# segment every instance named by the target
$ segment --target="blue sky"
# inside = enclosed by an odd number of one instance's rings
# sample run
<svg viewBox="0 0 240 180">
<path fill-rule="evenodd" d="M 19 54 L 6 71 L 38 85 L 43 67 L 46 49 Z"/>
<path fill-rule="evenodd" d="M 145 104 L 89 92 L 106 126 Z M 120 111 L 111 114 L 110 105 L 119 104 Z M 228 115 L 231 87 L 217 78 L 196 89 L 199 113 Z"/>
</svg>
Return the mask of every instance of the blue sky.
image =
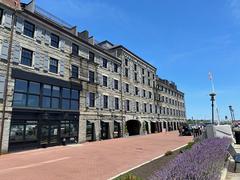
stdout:
<svg viewBox="0 0 240 180">
<path fill-rule="evenodd" d="M 211 110 L 209 94 L 211 87 L 207 72 L 211 71 L 213 75 L 217 94 L 217 103 L 222 120 L 226 114 L 230 118 L 228 107 L 231 104 L 235 110 L 236 119 L 240 119 L 240 70 L 240 5 L 240 1 L 236 0 L 166 0 L 122 0 L 120 1 L 110 0 L 36 0 L 37 4 L 41 7 L 71 24 L 78 26 L 79 31 L 87 29 L 98 41 L 108 40 L 116 44 L 122 44 L 158 68 L 158 76 L 171 80 L 177 83 L 179 89 L 185 92 L 187 114 L 188 118 L 211 118 Z"/>
</svg>

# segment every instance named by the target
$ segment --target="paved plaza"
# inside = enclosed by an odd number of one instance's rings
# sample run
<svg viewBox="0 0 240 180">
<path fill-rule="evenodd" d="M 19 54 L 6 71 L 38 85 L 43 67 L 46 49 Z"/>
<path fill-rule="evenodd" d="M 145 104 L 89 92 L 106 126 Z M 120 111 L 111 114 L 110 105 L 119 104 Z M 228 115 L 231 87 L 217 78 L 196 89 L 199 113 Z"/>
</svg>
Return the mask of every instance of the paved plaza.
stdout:
<svg viewBox="0 0 240 180">
<path fill-rule="evenodd" d="M 102 141 L 69 146 L 61 147 L 56 147 L 45 149 L 40 149 L 4 155 L 0 157 L 0 180 L 13 180 L 17 178 L 19 180 L 29 180 L 56 179 L 60 180 L 73 179 L 77 180 L 82 179 L 86 180 L 91 179 L 95 179 L 104 180 L 152 159 L 163 154 L 168 150 L 172 150 L 178 147 L 187 144 L 193 137 L 179 137 L 177 132 L 168 132 L 166 133 L 153 134 L 145 136 L 139 136 Z"/>
</svg>

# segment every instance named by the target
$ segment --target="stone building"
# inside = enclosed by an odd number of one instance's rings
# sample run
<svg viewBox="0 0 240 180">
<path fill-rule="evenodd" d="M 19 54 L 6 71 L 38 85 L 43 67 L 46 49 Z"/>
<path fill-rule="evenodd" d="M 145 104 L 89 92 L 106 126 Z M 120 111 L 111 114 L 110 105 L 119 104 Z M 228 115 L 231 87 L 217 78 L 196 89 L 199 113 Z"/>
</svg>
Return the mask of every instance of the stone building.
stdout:
<svg viewBox="0 0 240 180">
<path fill-rule="evenodd" d="M 186 118 L 185 105 L 184 97 L 184 93 L 178 90 L 176 84 L 167 80 L 157 77 L 156 80 L 156 85 L 154 89 L 155 105 L 158 110 L 157 111 L 158 117 L 155 119 L 159 119 L 160 122 L 162 122 L 161 127 L 166 131 L 177 130 L 180 124 L 181 123 L 185 122 Z"/>
<path fill-rule="evenodd" d="M 34 0 L 27 4 L 22 4 L 18 1 L 6 1 L 0 0 L 0 143 L 0 152 L 5 152 L 32 148 L 52 146 L 56 145 L 122 137 L 126 135 L 133 135 L 160 132 L 163 122 L 179 122 L 180 118 L 173 115 L 159 114 L 156 106 L 165 106 L 157 101 L 154 93 L 158 92 L 155 87 L 156 83 L 160 82 L 156 75 L 156 68 L 123 46 L 117 46 L 107 41 L 96 43 L 93 37 L 89 37 L 88 31 L 78 32 L 76 27 L 66 23 L 35 5 Z M 177 111 L 182 113 L 181 120 L 185 120 L 184 94 L 176 90 L 181 97 L 181 106 Z M 169 130 L 171 124 L 167 124 L 165 129 Z"/>
</svg>

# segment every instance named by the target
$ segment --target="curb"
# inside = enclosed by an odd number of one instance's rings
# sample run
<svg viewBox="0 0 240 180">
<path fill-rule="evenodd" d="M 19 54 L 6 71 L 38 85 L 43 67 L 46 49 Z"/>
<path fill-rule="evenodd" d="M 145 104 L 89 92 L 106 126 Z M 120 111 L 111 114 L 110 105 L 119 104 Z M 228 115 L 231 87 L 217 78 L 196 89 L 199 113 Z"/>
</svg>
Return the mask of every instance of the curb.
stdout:
<svg viewBox="0 0 240 180">
<path fill-rule="evenodd" d="M 151 162 L 164 156 L 166 155 L 164 154 L 161 155 L 156 157 L 143 163 L 132 168 L 122 172 L 118 174 L 113 177 L 112 177 L 107 180 L 112 180 L 120 176 L 129 172 L 142 166 Z M 179 150 L 180 149 L 186 146 L 188 144 L 184 144 L 186 145 L 183 145 L 177 148 L 172 150 L 173 151 Z"/>
</svg>

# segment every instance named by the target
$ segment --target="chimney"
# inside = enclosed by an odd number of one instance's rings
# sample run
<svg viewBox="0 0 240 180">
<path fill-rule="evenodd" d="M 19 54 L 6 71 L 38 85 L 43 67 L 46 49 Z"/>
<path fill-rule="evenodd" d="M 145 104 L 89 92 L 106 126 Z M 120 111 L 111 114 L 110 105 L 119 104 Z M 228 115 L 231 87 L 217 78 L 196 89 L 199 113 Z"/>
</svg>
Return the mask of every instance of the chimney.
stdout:
<svg viewBox="0 0 240 180">
<path fill-rule="evenodd" d="M 13 9 L 21 10 L 21 7 L 20 0 L 0 0 L 0 4 L 1 3 Z"/>
</svg>

